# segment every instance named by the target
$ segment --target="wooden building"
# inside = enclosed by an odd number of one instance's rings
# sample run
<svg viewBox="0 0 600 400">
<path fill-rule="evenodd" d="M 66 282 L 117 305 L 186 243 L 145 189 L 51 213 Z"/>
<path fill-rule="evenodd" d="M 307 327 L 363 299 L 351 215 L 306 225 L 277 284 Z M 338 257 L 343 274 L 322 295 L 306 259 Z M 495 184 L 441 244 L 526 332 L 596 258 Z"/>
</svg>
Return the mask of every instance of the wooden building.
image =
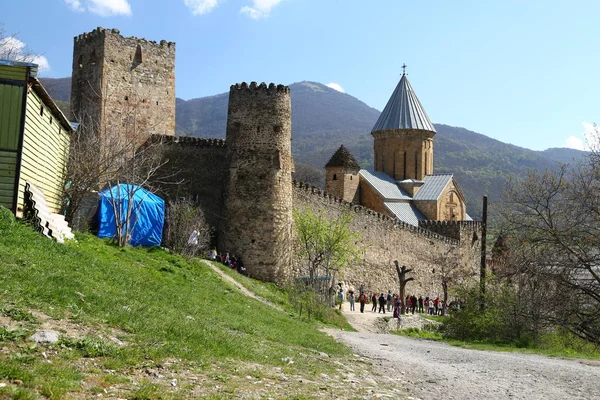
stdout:
<svg viewBox="0 0 600 400">
<path fill-rule="evenodd" d="M 32 182 L 43 192 L 50 210 L 57 213 L 61 210 L 70 140 L 73 128 L 68 120 L 50 97 L 37 78 L 37 64 L 0 60 L 0 205 L 10 209 L 18 218 L 23 216 L 25 182 Z"/>
</svg>

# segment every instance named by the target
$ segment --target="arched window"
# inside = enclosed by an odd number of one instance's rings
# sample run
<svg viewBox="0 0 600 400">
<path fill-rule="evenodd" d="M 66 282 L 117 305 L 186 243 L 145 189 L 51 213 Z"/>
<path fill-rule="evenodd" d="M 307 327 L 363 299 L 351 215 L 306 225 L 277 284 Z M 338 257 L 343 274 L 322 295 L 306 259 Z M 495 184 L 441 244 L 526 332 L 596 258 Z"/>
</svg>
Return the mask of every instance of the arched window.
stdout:
<svg viewBox="0 0 600 400">
<path fill-rule="evenodd" d="M 418 174 L 418 151 L 416 151 L 414 156 L 415 158 L 415 179 L 419 179 Z"/>
</svg>

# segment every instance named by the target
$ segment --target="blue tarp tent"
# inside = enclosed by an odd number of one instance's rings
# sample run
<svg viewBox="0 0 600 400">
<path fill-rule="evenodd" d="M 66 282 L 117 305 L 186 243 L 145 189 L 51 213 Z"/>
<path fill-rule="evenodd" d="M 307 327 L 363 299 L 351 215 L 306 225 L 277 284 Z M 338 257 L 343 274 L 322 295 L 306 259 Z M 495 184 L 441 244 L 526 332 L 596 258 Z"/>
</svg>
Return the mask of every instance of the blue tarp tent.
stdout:
<svg viewBox="0 0 600 400">
<path fill-rule="evenodd" d="M 113 200 L 122 211 L 119 212 L 122 216 L 121 220 L 124 220 L 128 205 L 129 194 L 133 193 L 133 204 L 130 227 L 133 227 L 129 243 L 134 246 L 160 246 L 162 238 L 162 234 L 164 222 L 164 213 L 165 209 L 164 202 L 161 198 L 150 192 L 138 186 L 124 184 L 120 184 L 104 191 L 100 193 L 99 205 L 97 215 L 99 225 L 98 236 L 102 238 L 112 238 L 116 236 L 116 228 L 114 211 L 112 206 Z"/>
</svg>

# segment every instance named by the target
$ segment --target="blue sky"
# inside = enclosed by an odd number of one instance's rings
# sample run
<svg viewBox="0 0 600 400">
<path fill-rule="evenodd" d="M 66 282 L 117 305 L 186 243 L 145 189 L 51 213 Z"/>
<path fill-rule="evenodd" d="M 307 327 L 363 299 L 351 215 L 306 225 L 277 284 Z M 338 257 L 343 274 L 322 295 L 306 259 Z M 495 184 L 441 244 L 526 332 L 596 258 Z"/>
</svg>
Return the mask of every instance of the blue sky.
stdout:
<svg viewBox="0 0 600 400">
<path fill-rule="evenodd" d="M 6 33 L 18 33 L 18 39 L 32 50 L 43 54 L 48 65 L 42 75 L 52 77 L 70 76 L 73 37 L 100 26 L 119 29 L 124 36 L 135 36 L 157 41 L 163 39 L 177 43 L 176 71 L 177 96 L 186 99 L 227 92 L 231 84 L 244 81 L 271 82 L 287 84 L 305 80 L 336 84 L 347 93 L 382 111 L 401 74 L 401 66 L 405 62 L 411 84 L 433 122 L 464 127 L 508 143 L 537 150 L 553 147 L 584 147 L 584 133 L 593 131 L 592 123 L 600 121 L 598 93 L 600 88 L 600 34 L 596 23 L 600 10 L 600 1 L 516 0 L 426 1 L 386 0 L 29 0 L 26 4 L 14 0 L 2 0 L 0 19 Z"/>
</svg>

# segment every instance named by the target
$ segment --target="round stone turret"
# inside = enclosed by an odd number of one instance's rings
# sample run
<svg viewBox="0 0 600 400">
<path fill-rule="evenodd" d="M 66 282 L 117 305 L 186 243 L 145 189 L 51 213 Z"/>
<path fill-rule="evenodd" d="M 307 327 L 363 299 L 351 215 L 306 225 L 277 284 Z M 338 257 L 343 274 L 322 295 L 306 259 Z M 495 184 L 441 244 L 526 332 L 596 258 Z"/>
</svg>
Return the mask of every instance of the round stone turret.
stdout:
<svg viewBox="0 0 600 400">
<path fill-rule="evenodd" d="M 219 237 L 220 250 L 243 260 L 250 276 L 266 281 L 281 283 L 286 279 L 291 268 L 292 250 L 292 183 L 291 176 L 293 165 L 291 150 L 291 108 L 290 89 L 286 86 L 252 82 L 233 85 L 230 89 L 226 141 L 227 145 L 227 157 L 230 161 L 230 166 L 224 211 L 224 219 Z"/>
</svg>

